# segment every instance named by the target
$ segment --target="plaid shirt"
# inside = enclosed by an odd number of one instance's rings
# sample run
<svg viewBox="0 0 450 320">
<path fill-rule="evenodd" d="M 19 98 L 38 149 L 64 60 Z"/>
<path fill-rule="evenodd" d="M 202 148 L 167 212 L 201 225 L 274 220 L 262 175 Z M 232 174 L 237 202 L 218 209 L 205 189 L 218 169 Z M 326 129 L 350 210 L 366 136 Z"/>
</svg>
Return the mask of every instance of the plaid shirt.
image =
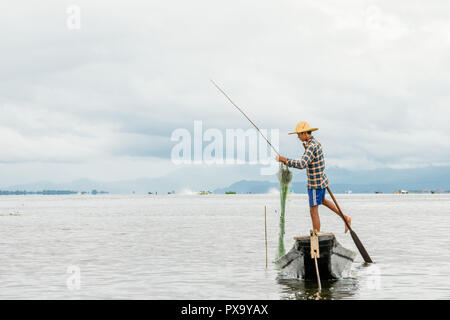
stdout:
<svg viewBox="0 0 450 320">
<path fill-rule="evenodd" d="M 321 144 L 312 136 L 307 142 L 303 144 L 305 148 L 305 152 L 300 160 L 287 159 L 286 166 L 302 169 L 306 168 L 308 180 L 307 185 L 307 189 L 325 189 L 328 185 L 328 179 L 324 173 L 325 167 L 325 163 Z"/>
</svg>

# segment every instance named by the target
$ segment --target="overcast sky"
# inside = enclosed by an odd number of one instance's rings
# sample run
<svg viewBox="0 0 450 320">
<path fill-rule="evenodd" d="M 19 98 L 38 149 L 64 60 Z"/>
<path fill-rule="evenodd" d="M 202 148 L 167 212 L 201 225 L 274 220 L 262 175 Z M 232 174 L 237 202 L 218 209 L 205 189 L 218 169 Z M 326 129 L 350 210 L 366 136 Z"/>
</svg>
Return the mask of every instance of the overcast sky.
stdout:
<svg viewBox="0 0 450 320">
<path fill-rule="evenodd" d="M 43 180 L 64 181 L 81 178 L 116 180 L 159 176 L 178 168 L 170 162 L 170 152 L 175 143 L 170 141 L 171 133 L 178 128 L 193 130 L 193 120 L 202 120 L 204 128 L 251 128 L 249 124 L 209 82 L 210 77 L 218 82 L 261 128 L 280 128 L 280 151 L 290 157 L 299 157 L 302 151 L 297 139 L 287 135 L 303 119 L 320 129 L 315 135 L 323 144 L 328 165 L 353 169 L 418 167 L 432 165 L 450 165 L 450 89 L 450 3 L 446 1 L 282 1 L 233 1 L 196 0 L 186 1 L 73 1 L 49 0 L 38 2 L 21 1 L 1 2 L 0 119 L 0 186 Z M 75 5 L 81 9 L 81 30 L 68 29 L 68 7 Z"/>
</svg>

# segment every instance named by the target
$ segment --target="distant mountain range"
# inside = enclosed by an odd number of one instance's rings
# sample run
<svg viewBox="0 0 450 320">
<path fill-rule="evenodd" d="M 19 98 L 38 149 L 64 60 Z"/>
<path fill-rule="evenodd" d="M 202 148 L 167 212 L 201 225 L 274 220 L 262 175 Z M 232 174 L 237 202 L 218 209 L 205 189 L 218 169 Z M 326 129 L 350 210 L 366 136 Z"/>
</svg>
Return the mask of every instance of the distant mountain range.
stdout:
<svg viewBox="0 0 450 320">
<path fill-rule="evenodd" d="M 444 189 L 438 188 L 418 187 L 417 185 L 413 188 L 398 188 L 393 185 L 375 184 L 334 184 L 329 186 L 333 192 L 338 193 L 352 192 L 353 193 L 373 193 L 377 192 L 386 193 L 392 193 L 398 190 L 407 190 L 410 192 L 416 192 L 420 193 L 424 191 L 435 192 L 443 192 L 450 193 L 450 188 Z M 237 193 L 249 193 L 256 194 L 278 192 L 279 188 L 279 184 L 276 182 L 262 181 L 252 181 L 242 180 L 227 186 L 229 187 L 215 189 L 213 193 L 222 194 L 229 191 L 233 191 Z M 292 182 L 290 186 L 290 190 L 295 193 L 306 193 L 306 182 Z"/>
<path fill-rule="evenodd" d="M 89 179 L 80 179 L 63 183 L 56 183 L 49 181 L 40 181 L 31 183 L 0 187 L 0 190 L 25 190 L 30 191 L 53 190 L 63 190 L 90 191 L 94 189 L 107 191 L 114 194 L 128 194 L 132 193 L 141 194 L 146 194 L 149 192 L 163 194 L 174 191 L 177 193 L 188 193 L 203 190 L 213 190 L 220 187 L 228 185 L 243 178 L 252 179 L 260 179 L 259 167 L 255 165 L 240 165 L 233 166 L 229 165 L 220 167 L 208 166 L 203 167 L 199 166 L 184 167 L 166 175 L 155 178 L 147 178 L 107 182 L 103 181 L 96 181 Z"/>
<path fill-rule="evenodd" d="M 382 169 L 354 171 L 336 168 L 327 169 L 327 175 L 330 181 L 330 188 L 338 193 L 343 193 L 350 190 L 354 193 L 372 193 L 376 192 L 391 193 L 397 190 L 422 191 L 426 190 L 431 191 L 442 191 L 450 192 L 450 167 L 425 167 L 427 168 L 407 169 Z M 238 193 L 266 193 L 279 189 L 279 185 L 277 181 L 253 181 L 241 180 L 232 184 L 227 187 L 215 189 L 213 193 L 224 193 L 227 191 L 234 191 Z M 306 180 L 299 181 L 297 174 L 293 179 L 290 188 L 294 193 L 306 193 Z"/>
<path fill-rule="evenodd" d="M 174 191 L 178 193 L 185 193 L 201 191 L 213 191 L 217 193 L 224 193 L 228 191 L 234 191 L 238 193 L 265 193 L 278 190 L 279 186 L 276 175 L 268 176 L 260 176 L 260 167 L 255 165 L 211 166 L 202 167 L 198 166 L 184 167 L 162 177 L 108 182 L 96 181 L 88 179 L 81 179 L 65 183 L 55 183 L 48 181 L 41 181 L 28 184 L 0 187 L 0 190 L 25 190 L 29 191 L 56 190 L 90 191 L 94 189 L 106 191 L 115 194 L 128 194 L 132 193 L 143 194 L 150 192 L 164 194 Z M 437 190 L 450 191 L 450 167 L 427 167 L 414 169 L 383 169 L 354 171 L 337 168 L 330 168 L 326 171 L 329 178 L 331 189 L 338 193 L 350 190 L 354 193 L 372 193 L 377 191 L 386 193 L 390 193 L 396 190 Z M 306 176 L 303 170 L 292 169 L 293 179 L 291 186 L 292 191 L 296 193 L 306 193 Z"/>
</svg>

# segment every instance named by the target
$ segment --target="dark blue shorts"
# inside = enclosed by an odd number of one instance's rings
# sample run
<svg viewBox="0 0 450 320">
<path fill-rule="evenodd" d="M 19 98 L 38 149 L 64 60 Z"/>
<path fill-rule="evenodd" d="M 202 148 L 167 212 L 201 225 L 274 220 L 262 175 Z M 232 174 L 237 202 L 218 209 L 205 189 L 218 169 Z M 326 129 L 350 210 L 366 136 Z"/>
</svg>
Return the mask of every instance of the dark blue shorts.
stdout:
<svg viewBox="0 0 450 320">
<path fill-rule="evenodd" d="M 320 205 L 322 204 L 322 200 L 323 200 L 325 196 L 326 188 L 322 189 L 308 189 L 309 203 L 310 207 Z"/>
</svg>

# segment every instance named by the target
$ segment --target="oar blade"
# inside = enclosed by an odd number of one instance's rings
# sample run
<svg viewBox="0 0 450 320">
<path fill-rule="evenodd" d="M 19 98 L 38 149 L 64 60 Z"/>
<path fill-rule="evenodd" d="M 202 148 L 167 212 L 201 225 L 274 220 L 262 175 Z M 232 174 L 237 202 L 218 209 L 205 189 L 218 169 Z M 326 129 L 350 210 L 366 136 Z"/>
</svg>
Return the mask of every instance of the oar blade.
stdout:
<svg viewBox="0 0 450 320">
<path fill-rule="evenodd" d="M 354 242 L 363 258 L 366 263 L 373 263 L 373 262 L 356 234 L 352 229 L 349 224 L 345 219 L 344 215 L 341 210 L 334 196 L 329 187 L 327 187 L 328 192 L 333 200 L 334 204 L 335 204 L 337 209 L 338 209 L 339 215 L 343 220 L 346 225 L 350 231 L 350 233 Z"/>
<path fill-rule="evenodd" d="M 353 230 L 350 230 L 350 233 L 353 240 L 361 255 L 366 263 L 373 263 L 373 262 L 363 245 L 360 240 L 356 234 Z"/>
</svg>

